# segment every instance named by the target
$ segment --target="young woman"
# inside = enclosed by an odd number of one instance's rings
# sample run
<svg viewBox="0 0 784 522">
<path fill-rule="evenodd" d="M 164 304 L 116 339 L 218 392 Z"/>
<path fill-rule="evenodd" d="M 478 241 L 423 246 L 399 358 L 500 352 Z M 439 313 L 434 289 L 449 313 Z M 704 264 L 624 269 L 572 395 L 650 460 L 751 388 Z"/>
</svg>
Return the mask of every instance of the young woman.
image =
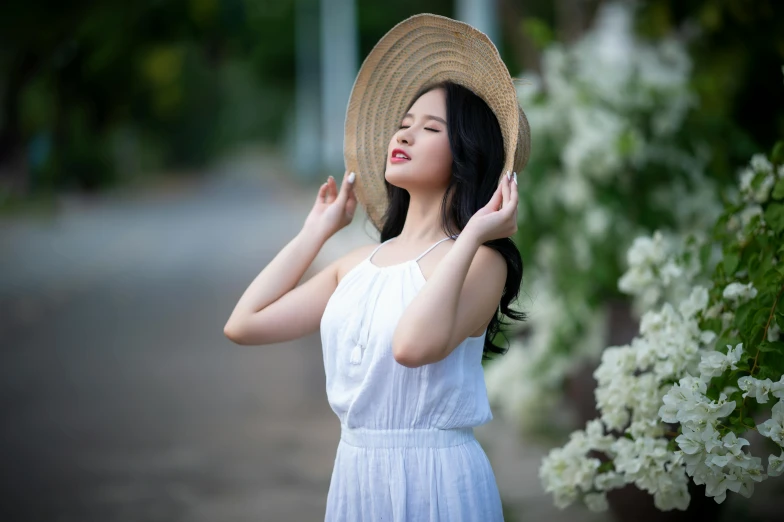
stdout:
<svg viewBox="0 0 784 522">
<path fill-rule="evenodd" d="M 327 501 L 326 521 L 503 521 L 500 498 L 490 463 L 473 434 L 473 427 L 491 420 L 481 364 L 483 354 L 505 351 L 491 342 L 503 315 L 520 321 L 524 315 L 509 308 L 523 278 L 521 257 L 510 238 L 517 230 L 517 179 L 510 167 L 523 168 L 529 145 L 527 122 L 518 106 L 510 76 L 487 37 L 465 24 L 433 15 L 419 15 L 399 24 L 378 43 L 363 65 L 352 93 L 346 124 L 347 164 L 358 169 L 344 175 L 340 189 L 332 177 L 322 186 L 300 233 L 274 258 L 245 291 L 225 326 L 225 334 L 236 343 L 260 345 L 288 341 L 321 330 L 328 400 L 341 422 L 341 435 Z M 380 231 L 382 243 L 362 247 L 338 259 L 302 285 L 296 286 L 325 241 L 351 221 L 358 201 Z M 371 106 L 383 127 L 391 132 L 380 136 L 367 114 Z M 401 76 L 419 79 L 398 82 L 389 96 L 377 93 Z M 462 66 L 453 57 L 462 52 L 468 58 Z M 372 157 L 383 146 L 383 163 Z M 444 51 L 452 52 L 452 60 L 442 61 Z M 434 50 L 429 55 L 421 50 L 423 43 Z M 498 76 L 504 83 L 500 88 L 492 81 Z"/>
</svg>

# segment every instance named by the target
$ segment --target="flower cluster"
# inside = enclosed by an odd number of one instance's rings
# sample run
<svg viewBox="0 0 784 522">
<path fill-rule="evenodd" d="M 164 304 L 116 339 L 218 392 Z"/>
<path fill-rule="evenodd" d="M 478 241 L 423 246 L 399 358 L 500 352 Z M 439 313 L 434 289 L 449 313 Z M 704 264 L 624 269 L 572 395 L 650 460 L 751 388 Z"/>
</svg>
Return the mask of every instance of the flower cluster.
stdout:
<svg viewBox="0 0 784 522">
<path fill-rule="evenodd" d="M 520 102 L 528 118 L 534 143 L 525 175 L 520 178 L 519 218 L 524 223 L 515 239 L 522 252 L 535 256 L 526 265 L 527 280 L 535 283 L 535 287 L 525 287 L 521 295 L 532 299 L 520 304 L 531 312 L 520 337 L 512 340 L 510 354 L 523 349 L 527 354 L 503 358 L 496 372 L 490 362 L 486 378 L 498 409 L 510 413 L 522 429 L 543 424 L 536 414 L 542 397 L 558 402 L 566 379 L 575 368 L 595 363 L 606 343 L 607 296 L 621 298 L 617 286 L 627 248 L 636 236 L 658 228 L 674 227 L 680 230 L 701 230 L 716 218 L 720 209 L 714 183 L 703 174 L 707 158 L 702 151 L 684 146 L 677 134 L 695 101 L 689 87 L 691 63 L 685 48 L 675 38 L 649 44 L 635 37 L 629 4 L 603 4 L 594 28 L 572 46 L 553 45 L 543 52 L 542 75 L 527 74 L 518 88 Z M 639 246 L 639 256 L 651 254 L 649 272 L 629 276 L 628 284 L 650 286 L 644 281 L 669 273 L 673 283 L 640 297 L 649 305 L 679 290 L 673 265 L 659 265 L 656 260 L 658 245 Z"/>
<path fill-rule="evenodd" d="M 595 396 L 600 418 L 589 422 L 586 430 L 574 432 L 566 446 L 552 450 L 542 463 L 539 477 L 560 508 L 580 498 L 589 508 L 599 510 L 606 508 L 605 491 L 631 483 L 651 494 L 658 509 L 685 509 L 689 503 L 688 480 L 705 487 L 706 496 L 723 503 L 729 490 L 750 497 L 757 482 L 784 473 L 784 342 L 779 341 L 784 315 L 784 169 L 757 155 L 740 177 L 739 198 L 731 198 L 709 239 L 697 242 L 691 234 L 665 241 L 662 234 L 637 239 L 628 253 L 629 269 L 618 284 L 647 307 L 641 319 L 639 335 L 628 345 L 606 348 L 594 376 L 597 381 Z M 766 470 L 762 459 L 748 452 L 749 441 L 742 436 L 751 429 L 768 438 L 775 451 L 769 454 Z M 761 203 L 758 217 L 739 227 L 733 221 Z M 691 290 L 687 296 L 680 291 L 666 296 L 661 291 L 676 281 Z M 784 144 L 773 155 L 784 160 Z"/>
</svg>

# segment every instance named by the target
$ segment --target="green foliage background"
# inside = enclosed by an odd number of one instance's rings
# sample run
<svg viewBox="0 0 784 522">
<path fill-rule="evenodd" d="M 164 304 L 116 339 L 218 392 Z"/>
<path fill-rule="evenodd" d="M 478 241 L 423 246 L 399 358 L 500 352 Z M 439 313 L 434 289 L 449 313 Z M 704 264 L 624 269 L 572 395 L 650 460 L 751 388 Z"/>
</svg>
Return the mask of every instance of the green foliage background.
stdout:
<svg viewBox="0 0 784 522">
<path fill-rule="evenodd" d="M 0 32 L 0 165 L 14 165 L 20 161 L 29 168 L 28 190 L 99 189 L 132 174 L 166 167 L 190 172 L 234 144 L 248 140 L 278 144 L 294 101 L 296 0 L 167 0 L 55 2 L 51 0 L 9 0 L 3 4 Z M 784 99 L 782 95 L 781 66 L 784 61 L 784 4 L 775 0 L 651 0 L 643 4 L 639 20 L 641 32 L 654 38 L 675 28 L 692 39 L 696 68 L 695 83 L 703 107 L 692 128 L 715 144 L 715 176 L 726 177 L 754 151 L 769 149 L 777 138 L 784 135 Z M 502 55 L 514 74 L 537 64 L 537 45 L 571 36 L 561 27 L 574 10 L 558 11 L 554 2 L 498 0 Z M 390 3 L 356 0 L 360 60 L 389 28 L 408 16 L 425 11 L 454 17 L 453 0 L 406 0 Z M 587 27 L 600 1 L 581 2 L 583 27 Z"/>
</svg>

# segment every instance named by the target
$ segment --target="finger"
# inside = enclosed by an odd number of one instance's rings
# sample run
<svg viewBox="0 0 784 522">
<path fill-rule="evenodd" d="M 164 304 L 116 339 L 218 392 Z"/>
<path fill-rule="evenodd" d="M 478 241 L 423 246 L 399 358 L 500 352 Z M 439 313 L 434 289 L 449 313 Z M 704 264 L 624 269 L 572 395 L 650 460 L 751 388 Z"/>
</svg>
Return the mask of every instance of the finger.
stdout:
<svg viewBox="0 0 784 522">
<path fill-rule="evenodd" d="M 512 213 L 516 213 L 518 204 L 518 200 L 519 196 L 517 188 L 517 184 L 512 180 L 509 184 L 509 197 L 508 204 L 510 209 Z"/>
<path fill-rule="evenodd" d="M 324 202 L 326 198 L 327 189 L 328 187 L 328 183 L 326 182 L 320 186 L 317 197 L 317 201 L 320 202 Z"/>
<path fill-rule="evenodd" d="M 510 189 L 509 185 L 510 181 L 507 176 L 504 176 L 504 180 L 502 182 L 502 191 L 503 199 L 502 208 L 507 209 L 509 208 Z"/>
<path fill-rule="evenodd" d="M 491 198 L 487 205 L 486 205 L 490 210 L 494 211 L 498 211 L 503 201 L 502 184 L 499 184 L 496 190 L 491 197 Z"/>
<path fill-rule="evenodd" d="M 346 215 L 352 218 L 356 210 L 357 204 L 357 200 L 352 191 L 352 195 L 348 197 L 345 208 Z"/>
<path fill-rule="evenodd" d="M 327 191 L 326 202 L 331 204 L 336 199 L 337 195 L 336 186 L 335 181 L 333 176 L 329 176 L 327 184 Z"/>
<path fill-rule="evenodd" d="M 346 204 L 350 192 L 352 192 L 352 184 L 349 180 L 349 171 L 345 171 L 343 179 L 341 185 L 341 189 L 337 199 L 343 204 Z"/>
</svg>

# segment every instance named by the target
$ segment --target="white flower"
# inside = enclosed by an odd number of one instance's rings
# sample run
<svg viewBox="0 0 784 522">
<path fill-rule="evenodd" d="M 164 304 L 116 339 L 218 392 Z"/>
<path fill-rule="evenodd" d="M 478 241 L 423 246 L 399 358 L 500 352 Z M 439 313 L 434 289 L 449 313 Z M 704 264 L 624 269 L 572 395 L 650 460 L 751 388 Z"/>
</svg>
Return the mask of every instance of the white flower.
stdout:
<svg viewBox="0 0 784 522">
<path fill-rule="evenodd" d="M 583 498 L 585 504 L 590 511 L 597 512 L 602 512 L 607 510 L 609 508 L 605 493 L 589 493 L 591 494 L 586 494 Z"/>
<path fill-rule="evenodd" d="M 699 366 L 700 378 L 707 382 L 714 377 L 723 374 L 729 367 L 732 371 L 737 369 L 737 364 L 740 360 L 743 350 L 743 344 L 739 343 L 734 349 L 731 345 L 727 345 L 728 353 L 724 354 L 718 351 L 703 353 Z"/>
<path fill-rule="evenodd" d="M 763 215 L 763 211 L 760 205 L 751 205 L 746 207 L 738 214 L 738 218 L 740 222 L 740 227 L 745 229 L 751 222 L 754 217 Z"/>
<path fill-rule="evenodd" d="M 773 166 L 764 154 L 756 154 L 752 156 L 750 163 L 752 169 L 756 172 L 769 173 L 773 172 Z"/>
<path fill-rule="evenodd" d="M 759 380 L 749 376 L 744 376 L 738 379 L 738 385 L 740 389 L 744 391 L 743 398 L 753 394 L 757 402 L 762 404 L 768 402 L 768 395 L 771 391 L 774 385 L 770 379 Z"/>
<path fill-rule="evenodd" d="M 643 236 L 636 238 L 627 253 L 627 261 L 630 266 L 648 264 L 662 264 L 666 259 L 667 251 L 662 234 L 658 230 L 651 238 Z"/>
<path fill-rule="evenodd" d="M 705 311 L 704 316 L 706 318 L 717 318 L 722 310 L 723 304 L 720 302 L 716 303 Z"/>
<path fill-rule="evenodd" d="M 773 323 L 769 328 L 767 334 L 767 341 L 772 342 L 778 341 L 780 337 L 781 331 L 777 323 Z"/>
<path fill-rule="evenodd" d="M 784 374 L 778 382 L 774 383 L 771 387 L 770 392 L 773 396 L 779 399 L 784 399 Z"/>
<path fill-rule="evenodd" d="M 765 203 L 769 199 L 771 190 L 775 183 L 776 179 L 772 173 L 763 177 L 763 178 L 759 186 L 754 192 L 753 196 L 755 201 L 759 203 Z"/>
<path fill-rule="evenodd" d="M 784 471 L 784 451 L 780 456 L 776 456 L 772 454 L 769 457 L 768 471 L 767 472 L 769 477 L 776 477 L 781 475 Z"/>
<path fill-rule="evenodd" d="M 577 499 L 580 492 L 590 491 L 597 470 L 600 464 L 599 460 L 585 458 L 583 453 L 567 444 L 564 448 L 554 448 L 543 460 L 539 472 L 540 479 L 546 492 L 554 493 L 555 505 L 562 510 Z"/>
<path fill-rule="evenodd" d="M 525 429 L 533 427 L 541 415 L 545 415 L 555 404 L 552 394 L 528 376 L 535 375 L 536 355 L 528 344 L 514 342 L 503 359 L 487 364 L 485 371 L 485 378 L 489 400 L 498 407 L 501 413 L 517 423 L 519 427 Z"/>
<path fill-rule="evenodd" d="M 769 438 L 781 446 L 784 446 L 784 402 L 778 401 L 773 407 L 772 411 L 773 413 L 772 418 L 757 426 L 759 433 L 764 436 Z"/>
<path fill-rule="evenodd" d="M 609 471 L 604 473 L 597 475 L 595 479 L 595 487 L 600 490 L 605 491 L 611 491 L 609 490 L 620 488 L 626 485 L 626 482 L 621 474 L 614 471 Z"/>
<path fill-rule="evenodd" d="M 593 206 L 586 211 L 585 222 L 586 231 L 592 236 L 598 238 L 603 238 L 606 234 L 612 218 L 609 212 L 603 206 Z"/>
<path fill-rule="evenodd" d="M 752 299 L 757 296 L 757 290 L 754 288 L 753 283 L 743 284 L 736 282 L 728 284 L 723 291 L 723 297 L 726 299 L 737 302 Z"/>
<path fill-rule="evenodd" d="M 690 318 L 704 310 L 708 303 L 708 290 L 701 286 L 695 286 L 688 299 L 681 302 L 679 306 L 679 312 L 686 318 Z"/>
<path fill-rule="evenodd" d="M 750 192 L 752 188 L 752 182 L 756 174 L 754 170 L 750 168 L 745 168 L 740 172 L 739 181 L 740 190 L 745 193 Z"/>
</svg>

